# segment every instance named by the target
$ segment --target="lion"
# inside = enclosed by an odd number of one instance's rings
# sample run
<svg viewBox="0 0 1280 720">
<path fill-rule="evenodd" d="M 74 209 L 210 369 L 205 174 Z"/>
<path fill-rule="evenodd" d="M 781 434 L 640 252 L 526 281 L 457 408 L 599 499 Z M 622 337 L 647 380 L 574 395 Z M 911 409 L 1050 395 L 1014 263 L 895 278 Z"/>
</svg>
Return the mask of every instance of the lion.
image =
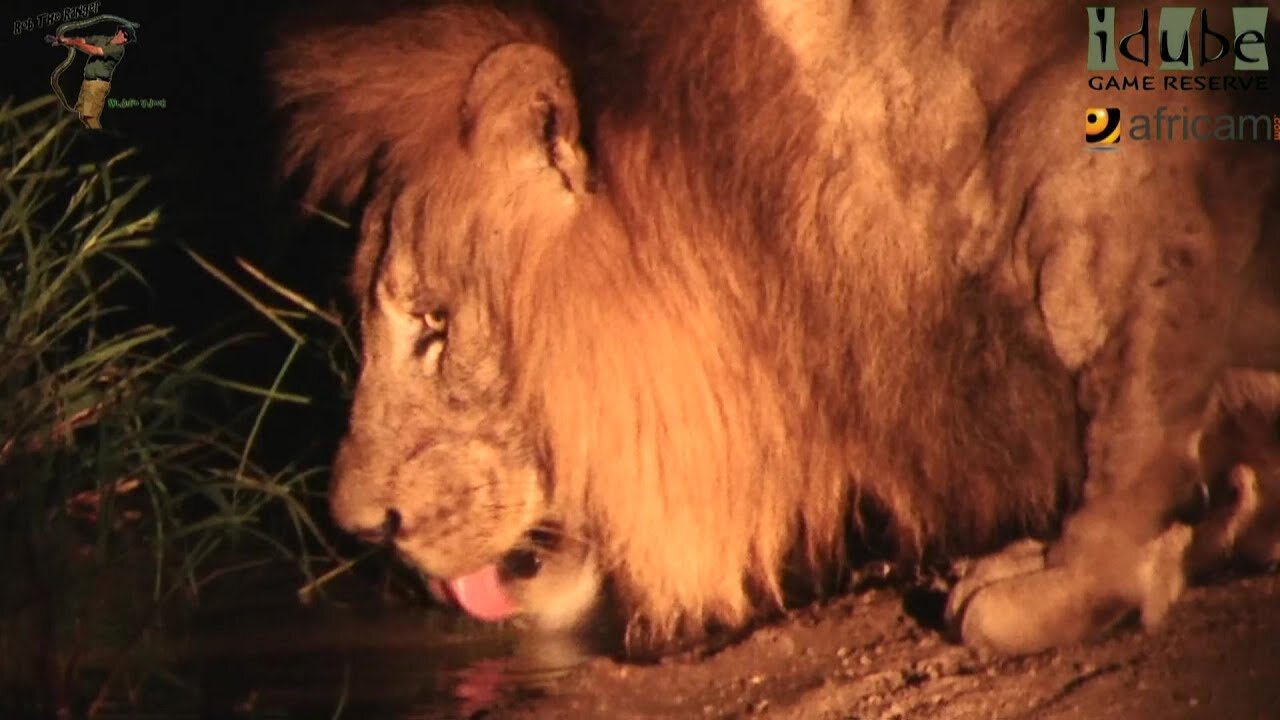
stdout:
<svg viewBox="0 0 1280 720">
<path fill-rule="evenodd" d="M 1267 386 L 1280 364 L 1280 226 L 1275 148 L 1231 142 L 1124 142 L 1110 154 L 1084 147 L 1085 108 L 1154 113 L 1161 105 L 1214 115 L 1235 112 L 1226 95 L 1092 90 L 1086 84 L 1087 10 L 1067 3 L 923 2 L 626 2 L 437 4 L 293 32 L 269 58 L 276 103 L 286 126 L 283 167 L 308 173 L 307 200 L 358 205 L 363 213 L 349 284 L 361 312 L 362 365 L 346 435 L 335 459 L 329 503 L 338 525 L 371 541 L 390 543 L 449 599 L 480 619 L 526 616 L 547 627 L 579 628 L 614 612 L 636 646 L 663 648 L 716 628 L 741 629 L 787 605 L 796 587 L 820 587 L 862 541 L 907 564 L 934 557 L 983 556 L 952 592 L 949 617 L 964 643 L 1017 654 L 1093 638 L 1133 614 L 1155 628 L 1196 569 L 1256 536 L 1267 554 L 1271 470 L 1231 448 L 1209 463 L 1200 448 L 1232 416 L 1219 401 L 1233 372 L 1258 372 Z M 1139 27 L 1141 6 L 1122 6 L 1115 27 Z"/>
</svg>

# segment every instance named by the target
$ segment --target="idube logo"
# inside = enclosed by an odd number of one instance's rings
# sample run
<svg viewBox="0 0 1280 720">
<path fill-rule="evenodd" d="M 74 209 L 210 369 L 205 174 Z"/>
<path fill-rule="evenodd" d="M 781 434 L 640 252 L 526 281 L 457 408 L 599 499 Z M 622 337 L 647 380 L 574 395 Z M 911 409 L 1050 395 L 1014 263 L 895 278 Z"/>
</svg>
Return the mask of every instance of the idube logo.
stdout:
<svg viewBox="0 0 1280 720">
<path fill-rule="evenodd" d="M 1159 7 L 1158 30 L 1152 30 L 1150 9 L 1140 7 L 1140 15 L 1124 12 L 1118 21 L 1116 6 L 1091 6 L 1087 8 L 1088 23 L 1087 70 L 1091 73 L 1088 84 L 1092 90 L 1177 91 L 1264 91 L 1269 90 L 1267 33 L 1268 7 L 1233 7 L 1229 8 Z"/>
</svg>

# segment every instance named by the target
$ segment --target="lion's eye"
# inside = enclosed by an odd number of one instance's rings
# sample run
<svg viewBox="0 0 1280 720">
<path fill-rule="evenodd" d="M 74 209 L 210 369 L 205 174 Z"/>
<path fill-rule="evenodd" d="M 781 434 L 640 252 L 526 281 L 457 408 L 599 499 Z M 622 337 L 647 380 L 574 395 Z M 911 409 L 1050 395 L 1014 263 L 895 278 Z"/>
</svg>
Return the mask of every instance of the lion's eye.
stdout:
<svg viewBox="0 0 1280 720">
<path fill-rule="evenodd" d="M 444 333 L 447 328 L 448 320 L 448 311 L 444 308 L 437 308 L 434 310 L 423 314 L 422 319 L 424 324 L 428 330 L 441 333 Z"/>
<path fill-rule="evenodd" d="M 423 359 L 425 367 L 434 372 L 438 368 L 441 355 L 444 349 L 448 331 L 448 311 L 443 308 L 439 308 L 419 315 L 422 329 L 414 348 L 415 354 Z"/>
</svg>

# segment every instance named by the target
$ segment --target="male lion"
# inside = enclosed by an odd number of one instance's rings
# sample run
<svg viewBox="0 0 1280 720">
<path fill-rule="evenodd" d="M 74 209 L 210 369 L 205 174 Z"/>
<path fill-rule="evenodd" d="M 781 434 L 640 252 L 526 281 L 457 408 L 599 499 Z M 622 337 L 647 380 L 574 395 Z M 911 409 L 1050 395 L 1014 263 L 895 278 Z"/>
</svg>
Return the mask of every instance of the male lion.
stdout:
<svg viewBox="0 0 1280 720">
<path fill-rule="evenodd" d="M 289 124 L 286 165 L 311 167 L 310 195 L 364 205 L 351 285 L 360 304 L 365 355 L 349 429 L 336 460 L 331 510 L 341 526 L 372 539 L 387 539 L 465 609 L 485 619 L 525 613 L 553 626 L 577 624 L 602 595 L 644 639 L 661 643 L 712 627 L 739 627 L 784 602 L 797 578 L 821 583 L 861 533 L 908 562 L 936 553 L 980 554 L 1029 536 L 974 569 L 952 594 L 951 617 L 965 642 L 1017 653 L 1087 638 L 1135 610 L 1151 626 L 1180 591 L 1191 532 L 1177 521 L 1220 473 L 1200 459 L 1201 436 L 1230 414 L 1216 410 L 1222 379 L 1236 367 L 1280 368 L 1280 239 L 1274 147 L 1245 143 L 1123 140 L 1114 153 L 1090 152 L 1083 143 L 1085 109 L 1217 115 L 1236 111 L 1223 93 L 1093 92 L 1086 82 L 1087 9 L 1074 3 L 991 0 L 727 1 L 460 3 L 296 33 L 272 56 L 272 76 Z M 1268 485 L 1243 458 L 1225 458 L 1235 490 Z M 1217 520 L 1206 557 L 1240 534 L 1239 520 Z M 1115 27 L 1138 28 L 1140 7 L 1123 7 Z"/>
</svg>

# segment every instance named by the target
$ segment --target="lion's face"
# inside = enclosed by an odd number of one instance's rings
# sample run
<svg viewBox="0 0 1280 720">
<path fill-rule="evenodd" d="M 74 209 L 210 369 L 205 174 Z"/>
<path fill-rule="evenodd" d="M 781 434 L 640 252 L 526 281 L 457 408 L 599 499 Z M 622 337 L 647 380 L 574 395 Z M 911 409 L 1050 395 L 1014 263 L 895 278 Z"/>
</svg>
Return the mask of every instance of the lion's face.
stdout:
<svg viewBox="0 0 1280 720">
<path fill-rule="evenodd" d="M 342 445 L 336 464 L 337 484 L 332 494 L 333 513 L 343 526 L 366 533 L 382 526 L 389 512 L 396 516 L 395 544 L 428 573 L 446 578 L 461 575 L 507 552 L 538 519 L 543 509 L 542 480 L 528 440 L 503 406 L 503 379 L 487 318 L 474 301 L 426 296 L 425 284 L 411 272 L 397 277 L 396 270 L 405 269 L 392 254 L 389 272 L 377 280 L 363 320 L 364 362 L 353 408 L 350 433 Z"/>
<path fill-rule="evenodd" d="M 411 241 L 398 245 L 393 237 L 372 284 L 363 314 L 364 359 L 347 435 L 337 456 L 331 502 L 334 518 L 345 528 L 368 538 L 389 539 L 405 558 L 447 587 L 453 598 L 477 616 L 493 620 L 534 606 L 545 624 L 566 624 L 593 598 L 596 585 L 585 542 L 569 542 L 549 519 L 548 475 L 537 454 L 529 423 L 510 403 L 510 376 L 503 362 L 505 346 L 489 300 L 474 289 L 448 292 L 420 270 L 421 257 Z"/>
<path fill-rule="evenodd" d="M 535 411 L 517 400 L 516 376 L 521 353 L 514 351 L 512 311 L 536 235 L 555 234 L 587 211 L 575 198 L 583 189 L 584 160 L 572 126 L 557 113 L 572 102 L 561 83 L 542 93 L 509 76 L 511 66 L 529 67 L 547 78 L 547 52 L 521 45 L 495 54 L 497 71 L 474 74 L 465 118 L 446 131 L 468 136 L 462 148 L 451 142 L 432 149 L 441 171 L 418 184 L 387 184 L 366 209 L 352 282 L 361 310 L 363 359 L 348 432 L 336 458 L 331 500 L 332 514 L 341 526 L 368 539 L 385 539 L 471 613 L 489 620 L 530 611 L 548 625 L 567 625 L 594 599 L 598 587 L 589 542 L 559 522 L 552 501 L 553 481 L 537 430 L 543 423 Z"/>
</svg>

